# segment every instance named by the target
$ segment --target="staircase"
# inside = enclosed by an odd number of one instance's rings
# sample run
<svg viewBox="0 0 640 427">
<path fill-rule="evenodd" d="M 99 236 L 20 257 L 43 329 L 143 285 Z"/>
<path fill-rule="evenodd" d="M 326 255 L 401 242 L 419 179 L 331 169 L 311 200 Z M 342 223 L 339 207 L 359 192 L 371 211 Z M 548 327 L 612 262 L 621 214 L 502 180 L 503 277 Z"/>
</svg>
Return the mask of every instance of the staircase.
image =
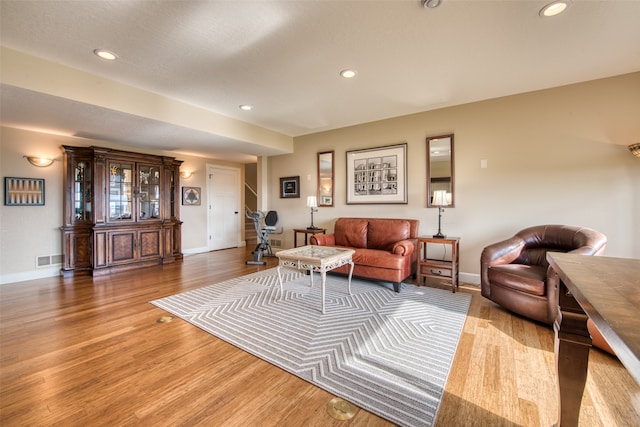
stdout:
<svg viewBox="0 0 640 427">
<path fill-rule="evenodd" d="M 245 238 L 246 246 L 251 247 L 255 246 L 258 242 L 258 238 L 256 233 L 254 224 L 253 220 L 251 220 L 245 217 Z"/>
</svg>

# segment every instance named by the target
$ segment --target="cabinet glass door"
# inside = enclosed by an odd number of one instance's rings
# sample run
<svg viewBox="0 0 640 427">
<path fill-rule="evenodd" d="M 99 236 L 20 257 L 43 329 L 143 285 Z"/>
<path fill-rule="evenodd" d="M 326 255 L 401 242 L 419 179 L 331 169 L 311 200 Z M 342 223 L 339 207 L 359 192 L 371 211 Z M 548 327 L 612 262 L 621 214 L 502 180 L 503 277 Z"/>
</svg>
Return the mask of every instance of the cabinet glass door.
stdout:
<svg viewBox="0 0 640 427">
<path fill-rule="evenodd" d="M 74 205 L 74 221 L 87 221 L 91 220 L 92 208 L 91 192 L 92 186 L 91 180 L 92 176 L 91 169 L 91 162 L 82 160 L 83 161 L 74 161 L 74 175 L 73 179 L 74 191 L 73 201 Z"/>
<path fill-rule="evenodd" d="M 160 166 L 139 165 L 139 179 L 138 186 L 139 190 L 138 205 L 138 219 L 142 220 L 155 219 L 160 218 L 160 203 L 161 199 L 160 184 Z"/>
<path fill-rule="evenodd" d="M 176 172 L 173 168 L 170 173 L 170 193 L 169 191 L 170 197 L 170 217 L 172 218 L 176 217 L 176 196 L 175 198 L 176 190 Z"/>
<path fill-rule="evenodd" d="M 109 221 L 128 220 L 132 219 L 133 198 L 133 165 L 125 163 L 109 162 L 109 184 L 108 188 L 109 194 Z"/>
</svg>

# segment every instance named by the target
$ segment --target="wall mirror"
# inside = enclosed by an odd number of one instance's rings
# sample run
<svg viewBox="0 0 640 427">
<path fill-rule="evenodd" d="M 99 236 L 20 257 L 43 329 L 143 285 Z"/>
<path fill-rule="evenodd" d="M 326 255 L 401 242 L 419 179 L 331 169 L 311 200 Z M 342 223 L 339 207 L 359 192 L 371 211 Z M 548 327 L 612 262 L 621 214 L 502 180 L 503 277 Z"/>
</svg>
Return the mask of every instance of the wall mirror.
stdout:
<svg viewBox="0 0 640 427">
<path fill-rule="evenodd" d="M 434 204 L 434 192 L 439 191 L 446 191 L 446 205 L 440 205 L 445 206 L 454 207 L 455 198 L 454 183 L 454 134 L 443 135 L 427 138 L 427 207 L 437 207 L 438 205 Z"/>
<path fill-rule="evenodd" d="M 317 156 L 318 168 L 318 186 L 317 190 L 318 200 L 318 206 L 333 206 L 334 190 L 334 151 L 328 151 L 326 152 L 319 152 Z"/>
</svg>

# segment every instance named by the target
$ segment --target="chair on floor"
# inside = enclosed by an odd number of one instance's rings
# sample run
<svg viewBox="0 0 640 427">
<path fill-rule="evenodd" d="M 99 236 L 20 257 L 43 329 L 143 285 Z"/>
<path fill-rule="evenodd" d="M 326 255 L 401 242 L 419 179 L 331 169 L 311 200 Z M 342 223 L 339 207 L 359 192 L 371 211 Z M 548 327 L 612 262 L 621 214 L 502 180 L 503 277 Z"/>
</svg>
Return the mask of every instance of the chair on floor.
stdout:
<svg viewBox="0 0 640 427">
<path fill-rule="evenodd" d="M 245 210 L 245 216 L 253 221 L 258 241 L 256 247 L 252 253 L 253 259 L 245 262 L 248 265 L 266 265 L 266 261 L 261 260 L 265 256 L 273 256 L 273 254 L 269 239 L 270 234 L 282 234 L 283 230 L 281 227 L 277 229 L 276 225 L 278 221 L 278 215 L 276 211 L 269 211 L 266 213 L 257 210 L 255 211 Z"/>
<path fill-rule="evenodd" d="M 559 278 L 546 259 L 547 252 L 567 252 L 590 256 L 600 255 L 604 252 L 607 240 L 604 234 L 588 228 L 562 225 L 541 225 L 527 228 L 518 232 L 512 237 L 485 247 L 481 255 L 481 295 L 515 313 L 552 326 L 558 314 L 558 296 Z M 603 338 L 592 322 L 588 324 L 594 345 L 611 352 Z"/>
</svg>

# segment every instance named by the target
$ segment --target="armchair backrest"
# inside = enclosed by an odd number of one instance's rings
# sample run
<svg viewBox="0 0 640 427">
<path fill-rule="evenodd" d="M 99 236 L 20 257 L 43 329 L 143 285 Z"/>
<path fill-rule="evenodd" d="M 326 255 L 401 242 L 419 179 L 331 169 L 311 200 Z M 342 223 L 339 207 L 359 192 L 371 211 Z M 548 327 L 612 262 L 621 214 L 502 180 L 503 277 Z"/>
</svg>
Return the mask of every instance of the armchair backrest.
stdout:
<svg viewBox="0 0 640 427">
<path fill-rule="evenodd" d="M 605 249 L 607 240 L 605 235 L 595 230 L 583 227 L 560 225 L 541 225 L 527 228 L 517 233 L 514 237 L 522 240 L 522 250 L 513 263 L 533 265 L 538 265 L 548 267 L 548 262 L 546 256 L 547 252 L 570 252 L 585 255 L 600 255 Z"/>
</svg>

